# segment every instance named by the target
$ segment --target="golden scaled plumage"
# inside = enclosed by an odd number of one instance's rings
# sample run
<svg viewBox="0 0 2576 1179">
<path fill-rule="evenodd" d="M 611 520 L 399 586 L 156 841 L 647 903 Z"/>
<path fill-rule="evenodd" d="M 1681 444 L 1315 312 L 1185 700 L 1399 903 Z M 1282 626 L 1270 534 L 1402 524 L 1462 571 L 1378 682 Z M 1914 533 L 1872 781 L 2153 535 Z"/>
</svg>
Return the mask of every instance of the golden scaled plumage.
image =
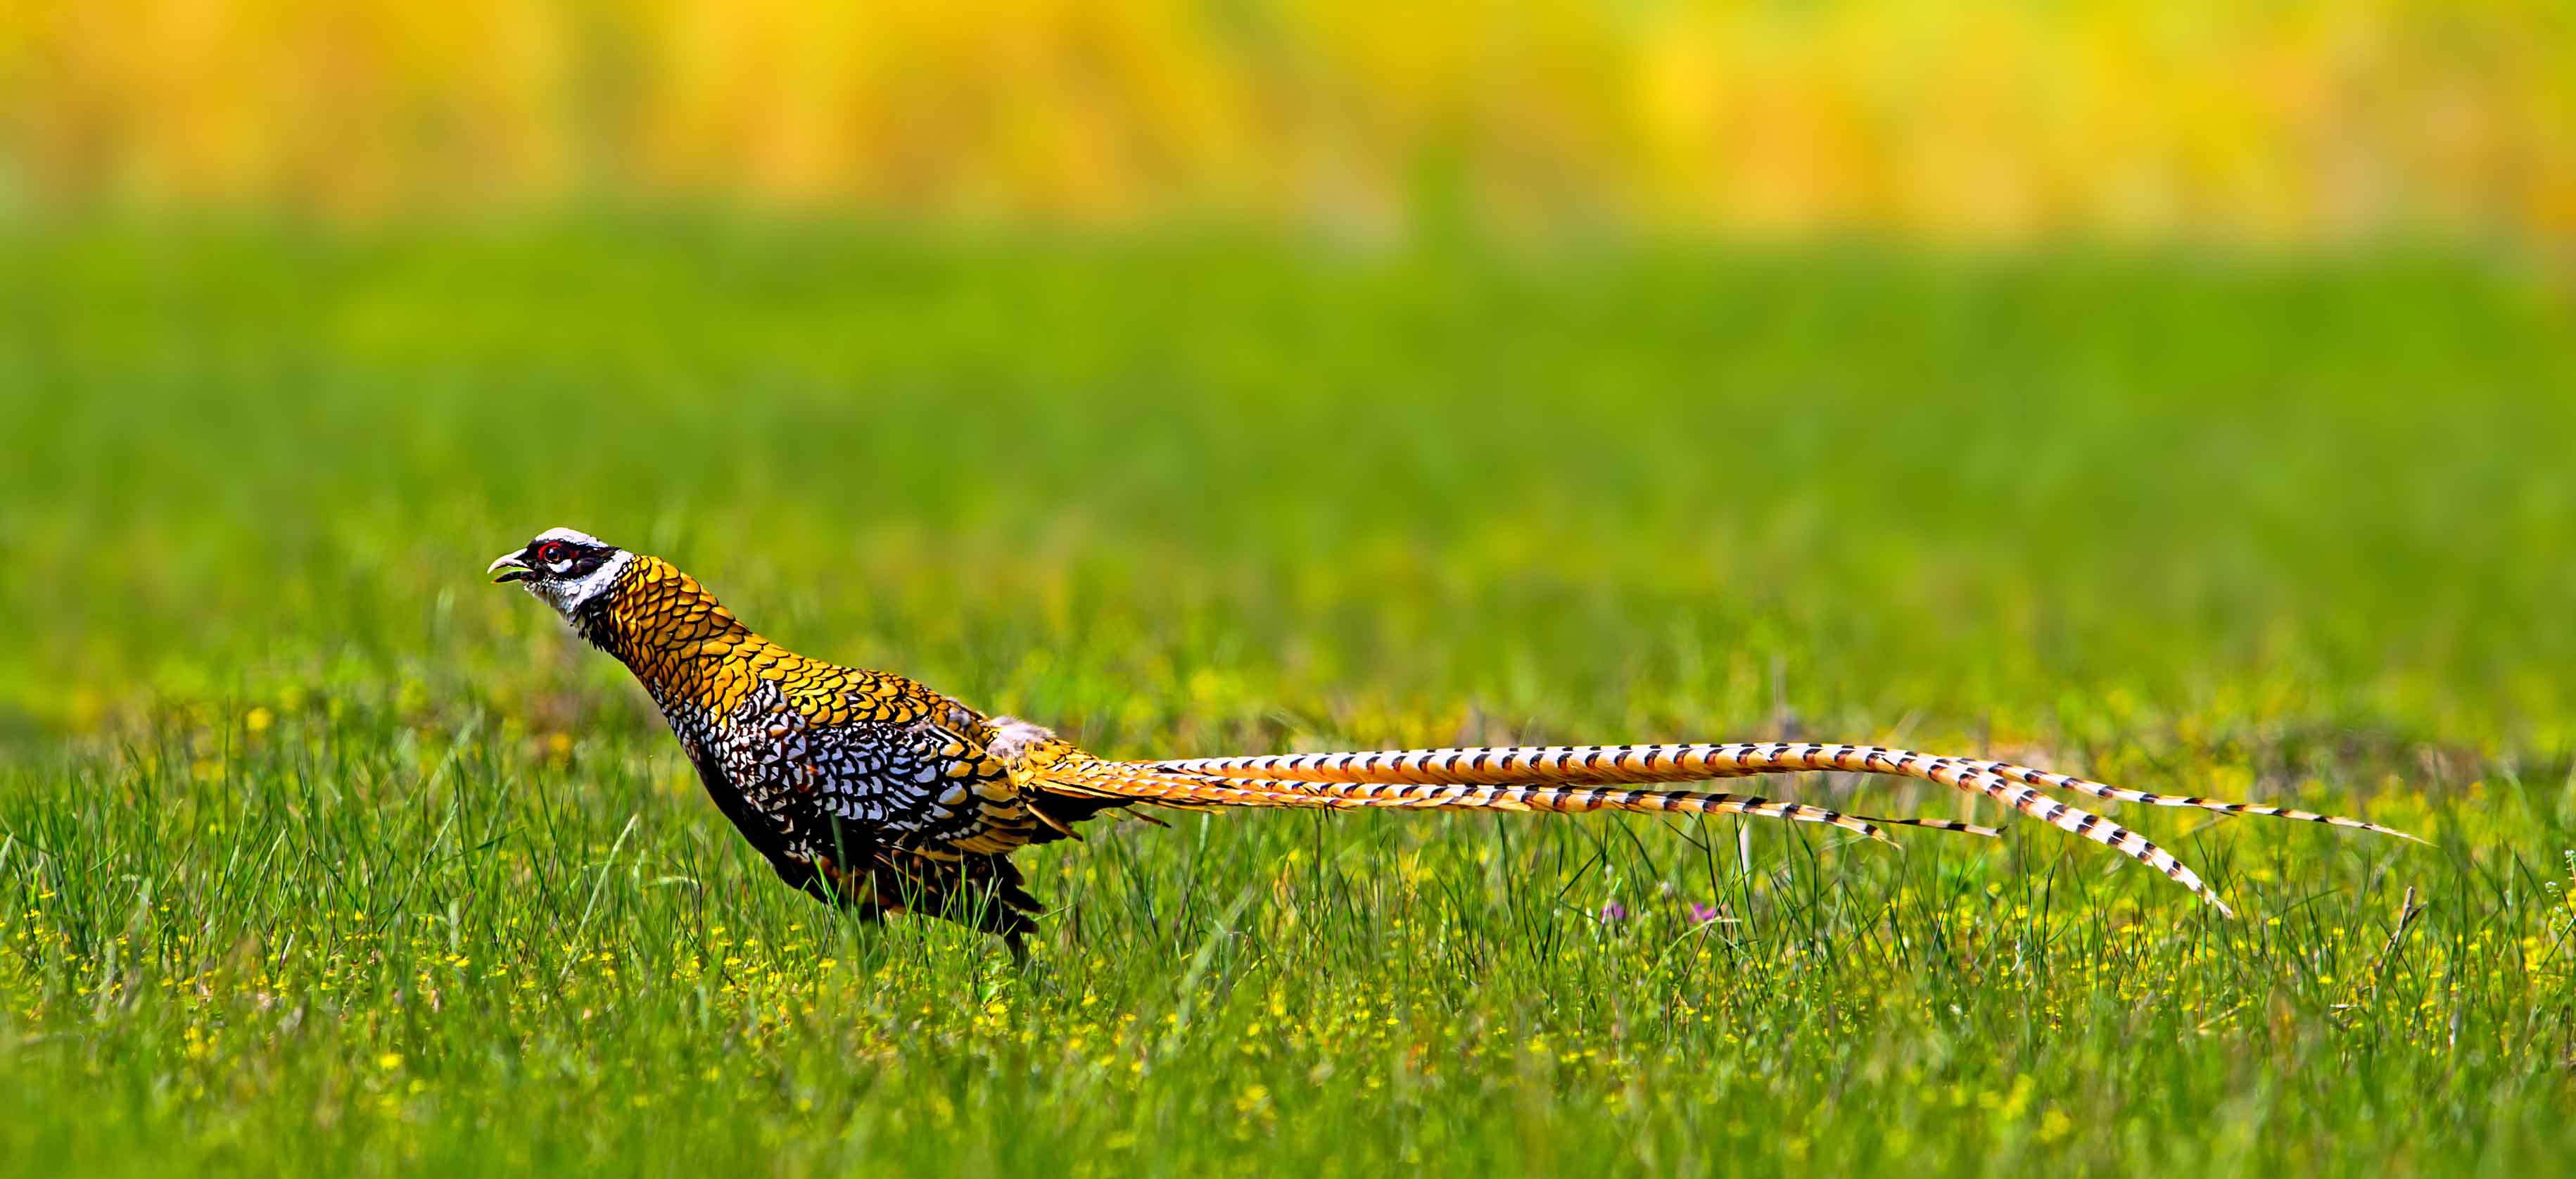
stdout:
<svg viewBox="0 0 2576 1179">
<path fill-rule="evenodd" d="M 734 712 L 759 682 L 776 682 L 791 706 L 810 723 L 832 725 L 855 722 L 908 724 L 956 703 L 902 677 L 838 666 L 793 653 L 750 630 L 691 576 L 657 557 L 636 556 L 601 615 L 597 637 L 601 646 L 624 661 L 647 686 L 694 707 L 716 713 Z"/>
</svg>

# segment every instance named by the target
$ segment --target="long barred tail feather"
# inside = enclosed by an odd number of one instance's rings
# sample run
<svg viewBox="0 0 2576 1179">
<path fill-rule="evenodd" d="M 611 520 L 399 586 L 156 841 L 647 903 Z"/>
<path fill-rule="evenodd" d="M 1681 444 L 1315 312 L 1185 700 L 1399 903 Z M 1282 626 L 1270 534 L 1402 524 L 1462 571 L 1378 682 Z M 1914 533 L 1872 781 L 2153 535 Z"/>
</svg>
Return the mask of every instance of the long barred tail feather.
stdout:
<svg viewBox="0 0 2576 1179">
<path fill-rule="evenodd" d="M 1235 806 L 1328 808 L 1469 809 L 1571 813 L 1612 810 L 1741 815 L 1826 824 L 1893 845 L 1883 826 L 1909 826 L 1999 838 L 2000 830 L 1942 819 L 1884 819 L 1846 814 L 1824 807 L 1745 796 L 1684 791 L 1517 784 L 1470 785 L 1413 783 L 1313 782 L 1247 776 L 1239 777 L 1177 771 L 1157 763 L 1110 762 L 1074 757 L 1055 761 L 1034 776 L 1034 783 L 1051 792 L 1093 797 L 1114 797 L 1181 807 Z"/>
<path fill-rule="evenodd" d="M 2421 843 L 2426 841 L 2410 833 L 2367 821 L 2291 808 L 2216 800 L 2202 797 L 2163 795 L 2115 787 L 2082 778 L 2004 762 L 1971 761 L 1964 764 L 2029 785 L 2066 790 L 2098 798 L 2163 807 L 2195 808 L 2230 815 L 2266 816 L 2317 823 L 2393 836 Z"/>
<path fill-rule="evenodd" d="M 1920 768 L 1897 770 L 1946 784 L 1968 793 L 1980 793 L 2013 807 L 2019 812 L 2079 836 L 2106 845 L 2160 871 L 2231 918 L 2234 911 L 2189 868 L 2149 840 L 2105 818 L 2044 796 L 2031 788 L 1957 760 L 1930 757 L 1915 764 Z"/>
<path fill-rule="evenodd" d="M 2122 801 L 2288 818 L 2396 835 L 2404 833 L 2364 821 L 2283 808 L 2148 794 L 2007 763 L 1940 757 L 1886 747 L 1806 743 L 1709 744 L 1535 747 L 1354 752 L 1187 759 L 1150 763 L 1164 772 L 1308 786 L 1430 787 L 1448 790 L 1547 790 L 1703 780 L 1767 773 L 1828 770 L 1916 777 L 2000 802 L 2027 816 L 2107 846 L 2149 865 L 2230 916 L 2233 912 L 2193 871 L 2145 838 L 2112 821 L 2038 793 L 2036 786 Z"/>
</svg>

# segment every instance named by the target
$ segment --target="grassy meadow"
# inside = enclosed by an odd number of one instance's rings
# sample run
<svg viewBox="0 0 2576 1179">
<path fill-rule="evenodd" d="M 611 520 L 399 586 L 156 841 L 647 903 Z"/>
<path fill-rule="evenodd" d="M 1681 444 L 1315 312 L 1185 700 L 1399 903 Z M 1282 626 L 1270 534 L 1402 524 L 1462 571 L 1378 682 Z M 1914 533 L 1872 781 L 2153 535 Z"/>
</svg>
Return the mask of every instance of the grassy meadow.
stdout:
<svg viewBox="0 0 2576 1179">
<path fill-rule="evenodd" d="M 1356 249 L 1227 234 L 944 239 L 779 221 L 643 217 L 441 230 L 59 225 L 0 245 L 0 1173 L 359 1173 L 577 1168 L 654 1173 L 1897 1172 L 2547 1173 L 2576 1160 L 2576 866 L 2575 311 L 2564 285 L 2503 260 L 2428 252 L 2239 256 L 2048 249 L 1980 259 L 1855 248 Z M 770 636 L 813 655 L 902 672 L 1120 755 L 1523 741 L 1812 737 L 2011 757 L 2135 787 L 2364 812 L 2432 846 L 2247 819 L 2111 808 L 2213 879 L 2237 921 L 2105 849 L 2020 821 L 2002 843 L 1910 832 L 1903 852 L 1764 821 L 1249 813 L 1118 824 L 1020 857 L 1054 911 L 1025 974 L 982 938 L 922 921 L 860 926 L 784 890 L 713 809 L 638 689 L 482 563 L 559 523 L 674 559 Z M 1996 815 L 1935 787 L 1811 774 L 1761 788 L 1880 814 Z"/>
</svg>

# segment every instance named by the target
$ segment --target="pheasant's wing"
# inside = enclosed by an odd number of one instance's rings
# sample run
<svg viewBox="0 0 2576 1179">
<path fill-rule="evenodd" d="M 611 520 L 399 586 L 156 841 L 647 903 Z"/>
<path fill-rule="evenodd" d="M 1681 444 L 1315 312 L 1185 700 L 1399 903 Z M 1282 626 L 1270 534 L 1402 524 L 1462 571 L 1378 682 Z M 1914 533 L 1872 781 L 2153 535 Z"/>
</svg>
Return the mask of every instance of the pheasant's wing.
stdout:
<svg viewBox="0 0 2576 1179">
<path fill-rule="evenodd" d="M 1174 792 L 1117 792 L 1075 787 L 1028 770 L 1031 765 L 1067 757 L 1094 762 L 1044 729 L 1008 718 L 988 718 L 943 699 L 942 705 L 910 725 L 848 730 L 848 743 L 871 750 L 863 759 L 867 772 L 826 800 L 832 815 L 877 825 L 894 845 L 935 857 L 996 853 L 1073 836 L 1073 826 L 1100 813 L 1141 803 L 1182 809 L 1223 805 L 1266 805 L 1259 799 L 1278 796 L 1270 805 L 1326 805 L 1303 793 L 1273 790 L 1264 782 L 1233 792 L 1213 788 L 1195 796 Z"/>
<path fill-rule="evenodd" d="M 764 740 L 751 743 L 758 763 L 735 767 L 731 779 L 746 785 L 746 801 L 794 826 L 807 823 L 831 827 L 834 836 L 937 858 L 1008 851 L 1035 839 L 1042 826 L 1002 764 L 988 755 L 975 733 L 982 717 L 908 680 L 869 672 L 861 685 L 827 684 L 828 691 L 798 693 L 764 681 L 751 691 L 736 721 L 761 726 Z"/>
</svg>

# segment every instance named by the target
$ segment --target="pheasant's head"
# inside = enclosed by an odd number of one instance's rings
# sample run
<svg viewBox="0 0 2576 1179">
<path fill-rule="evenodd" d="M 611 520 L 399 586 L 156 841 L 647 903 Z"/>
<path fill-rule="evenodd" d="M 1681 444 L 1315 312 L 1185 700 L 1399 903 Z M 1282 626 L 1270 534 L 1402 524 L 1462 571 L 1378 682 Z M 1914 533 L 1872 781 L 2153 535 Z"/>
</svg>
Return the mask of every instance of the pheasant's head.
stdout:
<svg viewBox="0 0 2576 1179">
<path fill-rule="evenodd" d="M 487 567 L 495 583 L 521 582 L 526 589 L 569 619 L 575 619 L 584 606 L 603 599 L 634 559 L 634 554 L 579 531 L 567 528 L 554 528 L 540 534 L 523 549 L 503 554 Z"/>
</svg>

